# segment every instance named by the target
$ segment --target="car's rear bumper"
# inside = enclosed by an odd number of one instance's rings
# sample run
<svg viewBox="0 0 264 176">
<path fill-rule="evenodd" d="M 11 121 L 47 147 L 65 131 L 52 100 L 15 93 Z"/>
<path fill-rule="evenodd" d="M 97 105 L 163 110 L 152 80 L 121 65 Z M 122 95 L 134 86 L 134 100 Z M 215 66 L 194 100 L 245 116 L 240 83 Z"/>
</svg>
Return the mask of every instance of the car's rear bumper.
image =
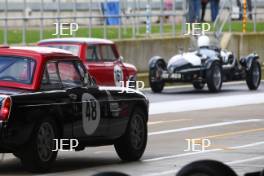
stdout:
<svg viewBox="0 0 264 176">
<path fill-rule="evenodd" d="M 5 136 L 6 138 L 5 131 L 5 127 L 4 129 L 5 123 L 6 122 L 0 121 L 0 153 L 4 153 L 11 152 L 10 148 L 6 143 Z"/>
</svg>

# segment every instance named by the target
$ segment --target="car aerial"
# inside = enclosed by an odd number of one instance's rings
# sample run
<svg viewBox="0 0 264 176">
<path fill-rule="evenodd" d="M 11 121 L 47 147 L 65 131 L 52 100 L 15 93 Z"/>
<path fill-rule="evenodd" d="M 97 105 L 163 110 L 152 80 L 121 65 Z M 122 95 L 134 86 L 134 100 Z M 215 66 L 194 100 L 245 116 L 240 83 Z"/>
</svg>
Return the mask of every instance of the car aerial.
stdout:
<svg viewBox="0 0 264 176">
<path fill-rule="evenodd" d="M 139 160 L 143 154 L 146 146 L 147 140 L 148 101 L 143 94 L 133 89 L 129 89 L 129 93 L 119 90 L 127 88 L 113 87 L 98 87 L 89 74 L 80 59 L 67 51 L 53 48 L 37 47 L 0 47 L 0 153 L 12 153 L 19 158 L 26 169 L 35 172 L 44 172 L 49 169 L 56 158 L 58 150 L 56 150 L 56 140 L 64 139 L 76 139 L 79 145 L 74 148 L 77 151 L 82 150 L 88 146 L 114 145 L 116 152 L 122 160 L 129 161 Z"/>
<path fill-rule="evenodd" d="M 120 86 L 123 84 L 119 81 L 131 81 L 131 84 L 134 84 L 133 81 L 136 81 L 136 76 L 137 72 L 136 67 L 130 64 L 123 62 L 123 57 L 119 53 L 116 46 L 112 41 L 104 39 L 88 38 L 57 38 L 53 39 L 48 39 L 37 42 L 39 46 L 53 47 L 70 51 L 75 55 L 79 56 L 83 62 L 85 66 L 89 71 L 90 75 L 94 77 L 98 85 L 113 86 Z M 134 85 L 129 85 L 132 87 Z"/>
<path fill-rule="evenodd" d="M 206 83 L 210 92 L 218 92 L 221 90 L 222 84 L 225 81 L 246 80 L 247 85 L 250 90 L 254 90 L 258 89 L 261 79 L 261 66 L 259 62 L 259 57 L 256 53 L 249 54 L 249 55 L 238 60 L 234 56 L 231 52 L 210 45 L 210 41 L 209 37 L 205 36 L 200 36 L 198 39 L 198 47 L 199 47 L 197 51 L 178 54 L 172 57 L 167 64 L 163 58 L 159 56 L 155 56 L 150 59 L 149 64 L 149 80 L 150 86 L 153 92 L 162 92 L 163 89 L 166 82 L 174 83 L 175 82 L 188 82 L 192 83 L 195 89 L 203 89 Z"/>
</svg>

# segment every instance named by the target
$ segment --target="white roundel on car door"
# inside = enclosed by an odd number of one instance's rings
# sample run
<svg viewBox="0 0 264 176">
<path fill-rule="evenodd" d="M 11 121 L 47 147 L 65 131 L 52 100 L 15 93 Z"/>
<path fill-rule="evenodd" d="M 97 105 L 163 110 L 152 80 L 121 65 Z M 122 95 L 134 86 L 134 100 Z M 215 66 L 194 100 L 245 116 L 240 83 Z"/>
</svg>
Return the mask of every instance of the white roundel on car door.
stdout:
<svg viewBox="0 0 264 176">
<path fill-rule="evenodd" d="M 82 114 L 83 128 L 86 135 L 92 135 L 95 131 L 97 128 L 100 122 L 100 105 L 98 101 L 96 100 L 94 96 L 88 93 L 84 93 L 82 96 Z"/>
<path fill-rule="evenodd" d="M 115 65 L 114 70 L 114 78 L 115 84 L 117 87 L 121 87 L 122 86 L 122 82 L 120 81 L 123 81 L 124 77 L 123 79 L 123 73 L 122 69 L 119 65 Z"/>
</svg>

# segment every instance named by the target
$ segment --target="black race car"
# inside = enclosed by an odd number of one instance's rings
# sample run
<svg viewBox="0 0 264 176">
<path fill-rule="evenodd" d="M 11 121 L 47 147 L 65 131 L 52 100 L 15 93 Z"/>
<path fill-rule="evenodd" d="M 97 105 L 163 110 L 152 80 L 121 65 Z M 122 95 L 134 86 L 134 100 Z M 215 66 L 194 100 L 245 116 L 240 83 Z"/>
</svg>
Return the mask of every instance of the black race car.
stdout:
<svg viewBox="0 0 264 176">
<path fill-rule="evenodd" d="M 202 37 L 198 39 L 198 45 L 199 47 L 197 51 L 184 53 L 173 56 L 169 61 L 167 65 L 166 61 L 160 56 L 155 56 L 150 59 L 149 64 L 149 80 L 150 86 L 153 92 L 162 92 L 163 89 L 166 82 L 188 82 L 192 83 L 195 89 L 203 89 L 206 83 L 210 92 L 218 92 L 221 90 L 222 84 L 225 81 L 246 80 L 247 85 L 250 90 L 255 90 L 259 87 L 261 79 L 261 66 L 259 62 L 259 56 L 254 53 L 247 55 L 249 56 L 244 57 L 239 60 L 235 58 L 232 52 L 227 51 L 213 46 L 208 46 L 209 40 L 206 36 L 202 36 Z"/>
<path fill-rule="evenodd" d="M 79 58 L 63 50 L 43 47 L 2 47 L 0 50 L 0 153 L 12 153 L 20 159 L 25 167 L 30 171 L 43 172 L 50 168 L 57 155 L 56 142 L 67 139 L 76 139 L 79 145 L 74 148 L 77 151 L 82 150 L 88 146 L 114 145 L 118 155 L 122 160 L 129 161 L 139 160 L 143 154 L 146 146 L 147 140 L 148 101 L 143 94 L 133 89 L 129 89 L 129 93 L 124 92 L 122 88 L 110 87 L 98 87 L 88 73 Z M 62 144 L 64 150 L 69 149 L 69 145 Z"/>
</svg>

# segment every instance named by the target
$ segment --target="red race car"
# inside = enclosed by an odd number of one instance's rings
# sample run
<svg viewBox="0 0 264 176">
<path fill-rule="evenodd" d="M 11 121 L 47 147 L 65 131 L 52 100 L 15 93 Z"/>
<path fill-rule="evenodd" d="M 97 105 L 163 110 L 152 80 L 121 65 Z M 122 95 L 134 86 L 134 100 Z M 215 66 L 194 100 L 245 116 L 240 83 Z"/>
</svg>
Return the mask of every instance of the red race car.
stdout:
<svg viewBox="0 0 264 176">
<path fill-rule="evenodd" d="M 56 39 L 49 39 L 43 40 L 38 43 L 39 46 L 53 47 L 70 51 L 75 55 L 80 57 L 83 62 L 85 66 L 89 71 L 90 74 L 95 78 L 98 85 L 113 86 L 122 86 L 122 81 L 126 82 L 127 81 L 136 81 L 136 76 L 137 70 L 135 66 L 127 63 L 122 62 L 123 58 L 120 56 L 115 44 L 110 40 L 90 38 L 58 38 Z M 132 84 L 128 86 L 133 86 Z"/>
</svg>

